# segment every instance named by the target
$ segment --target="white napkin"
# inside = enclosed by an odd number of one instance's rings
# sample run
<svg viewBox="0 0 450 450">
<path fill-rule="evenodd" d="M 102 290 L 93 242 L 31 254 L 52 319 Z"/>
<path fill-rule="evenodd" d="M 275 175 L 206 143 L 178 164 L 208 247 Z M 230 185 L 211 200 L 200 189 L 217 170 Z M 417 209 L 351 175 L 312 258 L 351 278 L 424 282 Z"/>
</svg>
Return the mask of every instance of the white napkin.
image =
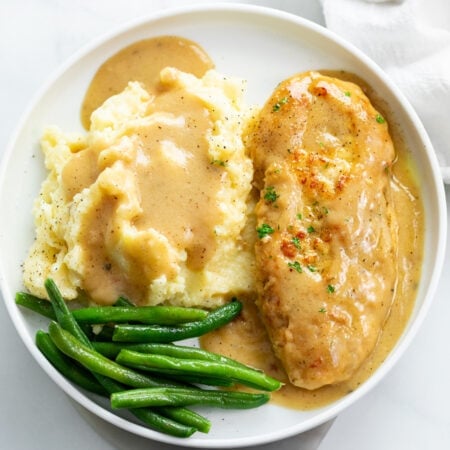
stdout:
<svg viewBox="0 0 450 450">
<path fill-rule="evenodd" d="M 450 166 L 450 0 L 321 0 L 327 27 L 354 44 L 385 70 L 390 77 L 404 93 L 420 117 L 431 139 L 441 166 Z M 444 180 L 450 184 L 450 170 L 443 169 Z"/>
</svg>

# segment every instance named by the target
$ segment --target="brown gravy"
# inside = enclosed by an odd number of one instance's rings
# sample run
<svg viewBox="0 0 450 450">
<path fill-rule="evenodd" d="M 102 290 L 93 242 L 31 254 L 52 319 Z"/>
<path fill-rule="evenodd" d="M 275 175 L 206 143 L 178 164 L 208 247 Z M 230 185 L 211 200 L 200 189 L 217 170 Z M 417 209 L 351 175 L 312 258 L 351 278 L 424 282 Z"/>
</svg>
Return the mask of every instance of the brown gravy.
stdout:
<svg viewBox="0 0 450 450">
<path fill-rule="evenodd" d="M 104 188 L 105 199 L 95 208 L 85 214 L 83 230 L 79 235 L 85 261 L 84 285 L 95 302 L 107 304 L 125 293 L 138 303 L 143 302 L 150 282 L 163 274 L 176 277 L 171 257 L 160 254 L 158 261 L 149 262 L 145 245 L 129 250 L 127 275 L 123 275 L 123 268 L 110 257 L 111 249 L 120 247 L 119 234 L 114 232 L 121 210 L 129 209 L 131 204 L 128 198 L 136 198 L 140 205 L 131 221 L 137 234 L 151 229 L 163 234 L 177 251 L 187 251 L 187 267 L 193 270 L 201 270 L 214 253 L 216 246 L 214 228 L 223 215 L 217 201 L 217 193 L 221 188 L 224 169 L 212 163 L 208 153 L 209 147 L 207 136 L 211 132 L 213 124 L 209 111 L 200 99 L 178 87 L 162 83 L 159 76 L 161 69 L 171 66 L 200 77 L 214 65 L 201 48 L 189 40 L 172 36 L 165 36 L 137 42 L 115 54 L 100 67 L 87 91 L 82 107 L 81 115 L 84 126 L 90 127 L 90 114 L 109 97 L 123 90 L 130 81 L 140 81 L 153 98 L 147 114 L 156 113 L 156 118 L 144 125 L 127 130 L 127 135 L 136 141 L 133 148 L 110 152 L 109 156 L 103 156 L 104 147 L 92 145 L 78 152 L 64 167 L 62 181 L 67 200 L 95 182 L 105 169 L 123 167 L 115 172 L 117 186 L 124 186 L 131 192 L 112 191 L 116 188 Z"/>
<path fill-rule="evenodd" d="M 205 137 L 206 132 L 213 126 L 208 112 L 196 98 L 190 97 L 184 93 L 171 92 L 158 96 L 154 104 L 157 111 L 170 111 L 177 116 L 186 118 L 185 125 L 181 127 L 165 127 L 163 131 L 156 126 L 136 130 L 146 148 L 158 148 L 158 143 L 164 142 L 159 152 L 152 152 L 151 170 L 141 172 L 138 179 L 140 192 L 153 194 L 142 196 L 142 208 L 145 213 L 134 223 L 136 227 L 143 230 L 153 228 L 165 234 L 178 249 L 186 249 L 188 254 L 188 267 L 194 270 L 201 270 L 217 248 L 213 231 L 222 215 L 215 194 L 220 190 L 223 171 L 208 159 L 208 143 Z M 164 155 L 172 149 L 183 149 L 184 156 L 177 152 L 175 158 L 185 157 L 185 163 L 177 166 Z"/>
<path fill-rule="evenodd" d="M 91 113 L 101 105 L 107 98 L 120 92 L 125 88 L 129 81 L 140 81 L 151 94 L 157 91 L 160 71 L 166 67 L 171 66 L 200 77 L 208 70 L 213 68 L 214 64 L 202 48 L 194 42 L 187 39 L 175 36 L 161 36 L 136 42 L 116 53 L 101 65 L 90 84 L 87 91 L 81 107 L 81 122 L 85 128 L 89 130 Z"/>
<path fill-rule="evenodd" d="M 222 354 L 259 368 L 286 383 L 282 389 L 272 394 L 272 402 L 291 408 L 306 410 L 324 406 L 340 398 L 353 391 L 373 374 L 395 346 L 408 321 L 414 305 L 418 281 L 420 277 L 420 266 L 417 262 L 422 260 L 424 223 L 423 210 L 420 194 L 410 154 L 403 141 L 400 130 L 391 116 L 388 106 L 370 87 L 359 78 L 351 74 L 343 72 L 321 70 L 322 73 L 359 84 L 390 125 L 390 133 L 393 139 L 397 154 L 397 160 L 393 168 L 393 196 L 398 217 L 399 233 L 399 273 L 396 294 L 388 317 L 376 348 L 350 380 L 339 384 L 326 386 L 315 390 L 308 390 L 296 387 L 289 383 L 288 379 L 281 365 L 272 352 L 271 346 L 253 299 L 244 299 L 244 310 L 239 320 L 201 338 L 202 347 Z"/>
</svg>

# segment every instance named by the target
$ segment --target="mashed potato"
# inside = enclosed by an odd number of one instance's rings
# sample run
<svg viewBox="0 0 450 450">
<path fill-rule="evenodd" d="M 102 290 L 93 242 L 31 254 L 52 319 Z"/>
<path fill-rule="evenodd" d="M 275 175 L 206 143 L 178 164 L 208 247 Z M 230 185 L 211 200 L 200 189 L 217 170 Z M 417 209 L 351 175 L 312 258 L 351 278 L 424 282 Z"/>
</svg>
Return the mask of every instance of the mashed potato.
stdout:
<svg viewBox="0 0 450 450">
<path fill-rule="evenodd" d="M 157 304 L 164 303 L 188 306 L 215 307 L 235 295 L 254 291 L 252 246 L 241 237 L 247 218 L 247 202 L 253 174 L 251 161 L 240 138 L 252 112 L 242 101 L 243 81 L 224 77 L 211 69 L 200 79 L 172 68 L 161 71 L 161 90 L 153 97 L 139 83 L 131 82 L 123 92 L 110 98 L 92 114 L 90 131 L 85 134 L 68 134 L 55 127 L 46 129 L 42 139 L 42 148 L 49 173 L 34 206 L 36 239 L 24 264 L 24 282 L 29 291 L 39 296 L 45 296 L 44 282 L 47 277 L 53 277 L 66 299 L 75 299 L 82 290 L 97 304 L 112 304 L 121 294 L 140 304 Z"/>
</svg>

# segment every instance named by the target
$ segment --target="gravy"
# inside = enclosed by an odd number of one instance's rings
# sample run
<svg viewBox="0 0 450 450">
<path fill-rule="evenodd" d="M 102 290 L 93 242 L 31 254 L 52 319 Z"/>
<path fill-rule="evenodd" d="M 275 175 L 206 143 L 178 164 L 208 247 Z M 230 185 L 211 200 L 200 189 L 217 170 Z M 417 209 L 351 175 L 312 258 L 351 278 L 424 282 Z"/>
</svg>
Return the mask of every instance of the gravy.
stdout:
<svg viewBox="0 0 450 450">
<path fill-rule="evenodd" d="M 151 169 L 140 172 L 138 179 L 140 193 L 144 193 L 142 200 L 143 215 L 135 221 L 135 226 L 142 230 L 153 228 L 165 234 L 174 246 L 180 250 L 187 249 L 188 267 L 194 270 L 201 270 L 215 251 L 216 243 L 213 233 L 214 228 L 222 215 L 216 198 L 221 186 L 223 170 L 212 163 L 208 156 L 208 143 L 204 135 L 213 127 L 208 112 L 198 100 L 183 93 L 171 92 L 157 97 L 154 106 L 156 111 L 169 111 L 176 116 L 185 118 L 184 127 L 166 127 L 162 130 L 156 126 L 137 129 L 137 135 L 141 138 L 145 148 L 160 148 L 151 154 Z M 171 152 L 175 152 L 173 159 L 166 156 Z M 178 160 L 183 162 L 179 165 L 173 162 Z"/>
<path fill-rule="evenodd" d="M 187 254 L 186 266 L 192 270 L 201 270 L 214 254 L 216 247 L 214 229 L 223 217 L 216 196 L 222 187 L 223 167 L 213 163 L 208 155 L 209 144 L 207 137 L 212 131 L 213 123 L 210 111 L 199 98 L 176 85 L 160 82 L 160 71 L 167 66 L 178 68 L 200 77 L 214 65 L 198 44 L 172 35 L 137 42 L 115 54 L 101 66 L 90 85 L 83 103 L 81 113 L 83 124 L 89 128 L 91 113 L 109 97 L 123 90 L 130 81 L 140 81 L 153 99 L 148 105 L 147 117 L 154 113 L 154 120 L 127 129 L 126 134 L 133 143 L 119 151 L 95 143 L 75 154 L 65 166 L 62 175 L 62 183 L 67 201 L 98 180 L 106 169 L 114 171 L 114 182 L 103 182 L 102 201 L 85 213 L 78 237 L 85 261 L 84 286 L 96 303 L 111 303 L 120 295 L 128 295 L 138 303 L 144 301 L 147 289 L 152 280 L 163 275 L 172 280 L 177 274 L 172 256 L 160 252 L 158 261 L 149 262 L 149 248 L 143 242 L 127 252 L 126 275 L 122 262 L 114 260 L 115 248 L 123 248 L 124 244 L 120 239 L 121 232 L 119 223 L 123 220 L 130 221 L 137 235 L 145 235 L 149 229 L 154 230 L 167 238 L 172 248 Z M 133 218 L 123 216 L 130 213 L 130 208 L 135 208 Z M 129 192 L 121 192 L 121 186 Z"/>
<path fill-rule="evenodd" d="M 175 36 L 161 36 L 136 42 L 116 53 L 101 65 L 90 84 L 87 91 L 81 107 L 81 122 L 85 128 L 89 130 L 91 113 L 101 105 L 107 98 L 120 92 L 125 88 L 129 81 L 138 81 L 144 84 L 145 88 L 151 93 L 157 92 L 159 84 L 159 75 L 161 70 L 166 67 L 171 66 L 200 77 L 208 70 L 214 68 L 214 64 L 202 48 L 194 42 L 187 39 Z"/>
</svg>

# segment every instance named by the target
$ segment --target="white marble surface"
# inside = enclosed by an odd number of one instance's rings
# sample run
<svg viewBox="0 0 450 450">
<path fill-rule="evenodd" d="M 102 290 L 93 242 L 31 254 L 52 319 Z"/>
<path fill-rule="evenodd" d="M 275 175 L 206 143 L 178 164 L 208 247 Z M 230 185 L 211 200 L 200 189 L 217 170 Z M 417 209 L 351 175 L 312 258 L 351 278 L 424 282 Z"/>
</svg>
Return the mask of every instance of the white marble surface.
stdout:
<svg viewBox="0 0 450 450">
<path fill-rule="evenodd" d="M 320 440 L 327 428 L 269 447 L 281 450 L 307 449 L 334 450 L 360 449 L 365 450 L 417 450 L 422 449 L 445 450 L 450 448 L 450 385 L 449 381 L 450 367 L 450 329 L 448 322 L 450 315 L 450 302 L 447 295 L 450 290 L 450 253 L 447 249 L 446 265 L 434 303 L 422 329 L 404 356 L 378 387 L 336 419 L 320 445 Z M 5 146 L 14 127 L 33 94 L 51 73 L 70 55 L 92 39 L 128 20 L 146 14 L 156 9 L 191 3 L 207 3 L 202 1 L 110 0 L 0 0 L 0 153 Z M 0 301 L 0 393 L 0 448 L 15 450 L 42 449 L 55 450 L 63 447 L 69 450 L 83 448 L 102 450 L 151 448 L 169 450 L 167 446 L 135 438 L 102 422 L 71 402 L 65 395 L 43 372 L 28 353 L 11 324 L 4 305 Z M 248 3 L 277 7 L 324 24 L 318 0 L 265 1 L 261 0 Z M 440 0 L 439 5 L 448 8 L 448 3 Z M 428 4 L 437 4 L 435 0 L 428 0 Z M 15 220 L 4 216 L 1 220 Z"/>
</svg>

